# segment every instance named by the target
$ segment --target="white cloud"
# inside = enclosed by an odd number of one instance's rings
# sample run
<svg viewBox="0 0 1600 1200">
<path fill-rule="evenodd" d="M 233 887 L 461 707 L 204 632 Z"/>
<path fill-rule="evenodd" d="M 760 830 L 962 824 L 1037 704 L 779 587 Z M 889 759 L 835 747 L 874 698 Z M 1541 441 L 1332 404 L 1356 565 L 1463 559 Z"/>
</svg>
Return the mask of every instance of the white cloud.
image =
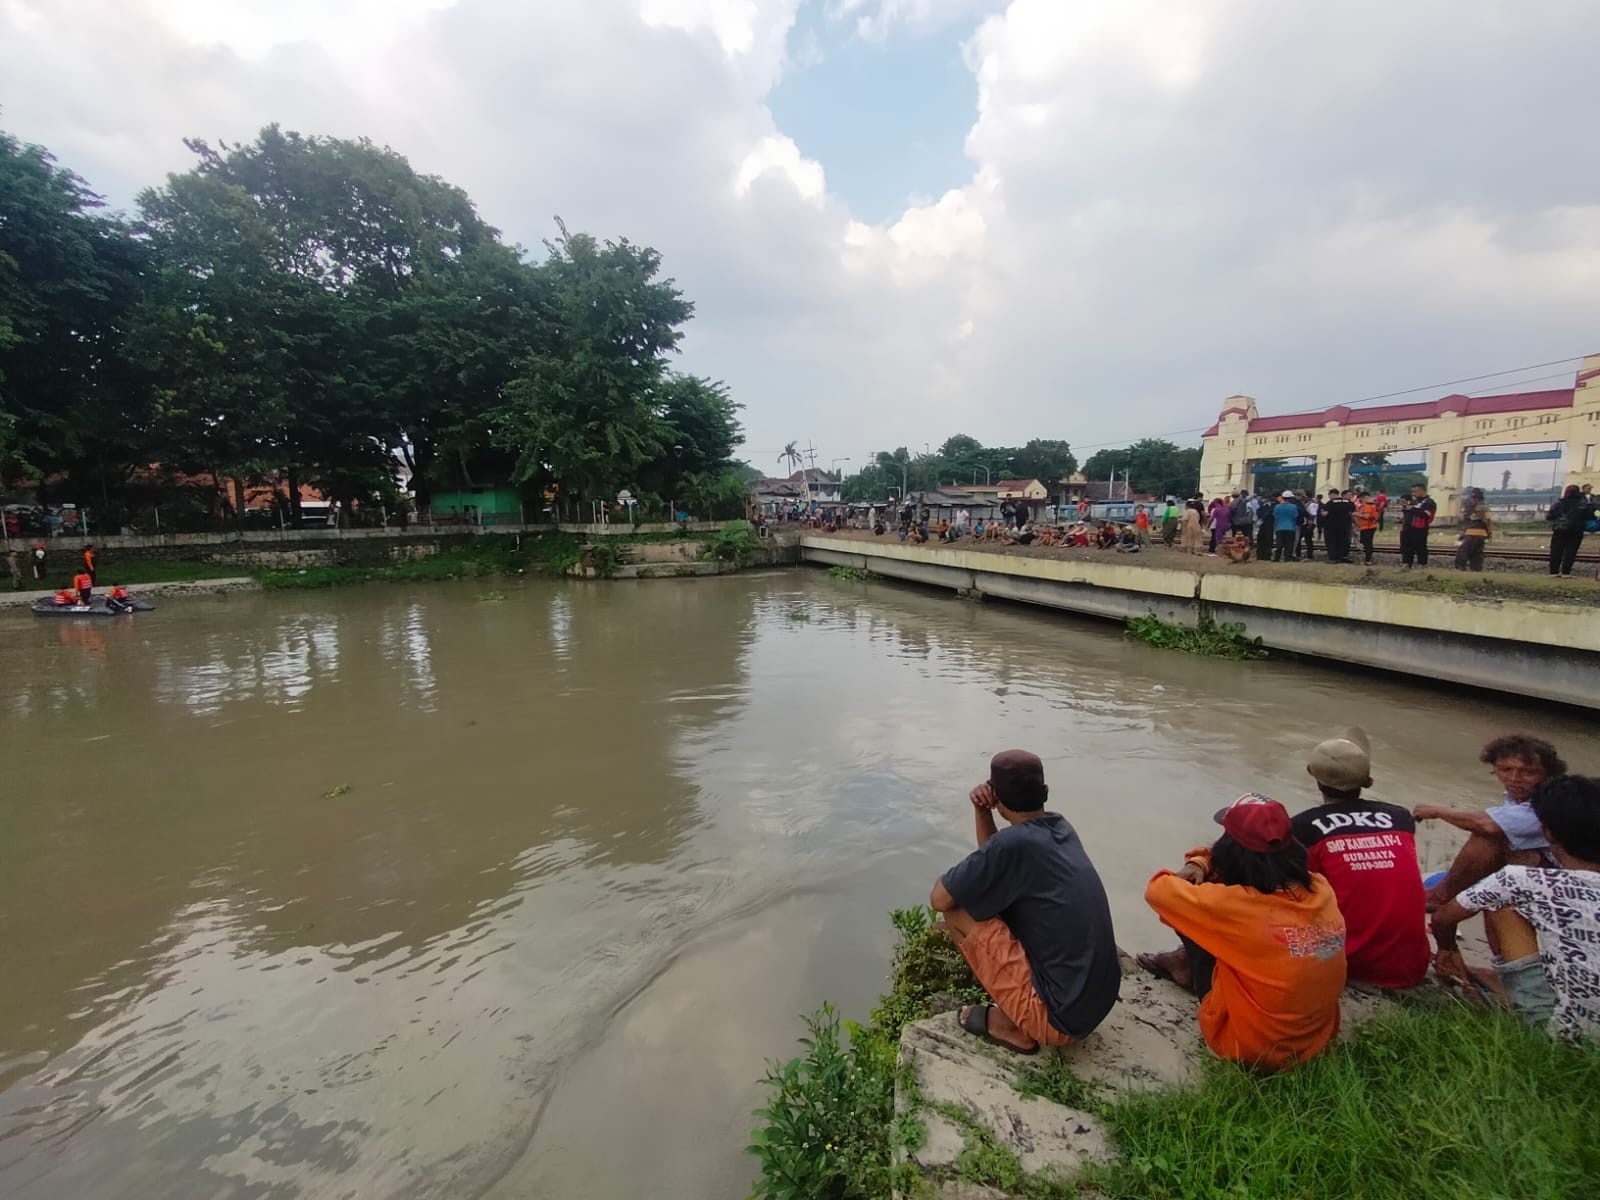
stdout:
<svg viewBox="0 0 1600 1200">
<path fill-rule="evenodd" d="M 735 188 L 737 195 L 744 198 L 758 180 L 769 174 L 778 174 L 788 179 L 800 196 L 809 201 L 821 201 L 824 191 L 824 173 L 821 164 L 802 156 L 793 140 L 784 135 L 764 135 L 739 165 Z"/>
<path fill-rule="evenodd" d="M 958 429 L 995 442 L 1060 435 L 1080 446 L 1206 425 L 1221 397 L 1244 391 L 1282 410 L 1596 349 L 1600 336 L 1600 161 L 1587 152 L 1594 95 L 1586 50 L 1600 39 L 1600 9 L 1585 0 L 1550 0 L 1507 20 L 1496 4 L 1354 0 L 1336 9 L 1286 9 L 1274 0 L 937 0 L 842 0 L 829 11 L 861 36 L 888 38 L 959 29 L 980 98 L 966 140 L 970 178 L 876 226 L 851 216 L 849 178 L 802 153 L 765 104 L 780 74 L 805 62 L 805 46 L 787 44 L 800 0 L 360 0 L 345 6 L 152 0 L 82 9 L 45 0 L 0 0 L 0 124 L 50 147 L 119 203 L 189 161 L 182 136 L 246 138 L 268 120 L 308 131 L 371 136 L 465 187 L 510 238 L 534 246 L 559 212 L 573 227 L 654 244 L 697 306 L 683 364 L 729 381 L 745 405 L 752 457 L 798 436 L 859 460 L 873 447 L 938 441 Z"/>
</svg>

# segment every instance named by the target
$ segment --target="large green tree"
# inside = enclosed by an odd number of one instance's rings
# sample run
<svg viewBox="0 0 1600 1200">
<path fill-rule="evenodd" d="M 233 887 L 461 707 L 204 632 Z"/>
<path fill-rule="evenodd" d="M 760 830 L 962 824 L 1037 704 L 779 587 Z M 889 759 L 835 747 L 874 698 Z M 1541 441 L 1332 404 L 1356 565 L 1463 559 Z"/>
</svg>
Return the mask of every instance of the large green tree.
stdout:
<svg viewBox="0 0 1600 1200">
<path fill-rule="evenodd" d="M 1076 471 L 1077 461 L 1068 443 L 1062 440 L 1033 439 L 1011 454 L 1010 468 L 1019 479 L 1036 478 L 1054 493 L 1057 482 Z"/>
<path fill-rule="evenodd" d="M 457 396 L 482 382 L 473 374 L 470 333 L 459 334 L 455 359 L 440 354 L 439 323 L 469 325 L 475 302 L 496 287 L 493 270 L 515 268 L 515 259 L 485 263 L 496 238 L 460 189 L 414 171 L 401 155 L 367 141 L 311 137 L 269 126 L 251 144 L 215 147 L 192 140 L 197 166 L 140 196 L 141 228 L 161 262 L 161 286 L 149 329 L 177 422 L 210 430 L 205 447 L 219 467 L 236 475 L 270 464 L 288 477 L 290 503 L 297 506 L 299 482 L 316 483 L 337 500 L 381 494 L 394 475 L 393 450 L 436 454 L 437 400 L 418 397 Z M 209 392 L 226 375 L 221 411 L 178 405 L 180 396 Z M 193 355 L 197 341 L 210 344 L 209 355 Z"/>
<path fill-rule="evenodd" d="M 1199 486 L 1200 448 L 1182 448 L 1167 440 L 1148 438 L 1134 443 L 1127 448 L 1099 450 L 1084 463 L 1083 472 L 1092 481 L 1111 479 L 1113 472 L 1119 481 L 1127 470 L 1132 491 L 1162 495 L 1185 497 L 1193 495 Z"/>
<path fill-rule="evenodd" d="M 693 308 L 670 278 L 660 279 L 661 258 L 657 251 L 622 240 L 601 242 L 586 234 L 570 234 L 563 227 L 560 239 L 547 245 L 546 290 L 540 315 L 549 327 L 539 346 L 522 360 L 494 413 L 496 441 L 515 453 L 519 481 L 558 481 L 567 497 L 581 501 L 608 498 L 633 479 L 640 467 L 671 451 L 659 401 L 669 355 L 676 349 Z"/>
<path fill-rule="evenodd" d="M 77 175 L 59 166 L 47 151 L 0 132 L 0 486 L 9 478 L 67 473 L 65 492 L 81 502 L 105 500 L 137 459 L 149 420 L 147 383 L 124 355 L 131 312 L 143 287 L 144 255 L 118 219 L 99 213 L 100 200 Z"/>
</svg>

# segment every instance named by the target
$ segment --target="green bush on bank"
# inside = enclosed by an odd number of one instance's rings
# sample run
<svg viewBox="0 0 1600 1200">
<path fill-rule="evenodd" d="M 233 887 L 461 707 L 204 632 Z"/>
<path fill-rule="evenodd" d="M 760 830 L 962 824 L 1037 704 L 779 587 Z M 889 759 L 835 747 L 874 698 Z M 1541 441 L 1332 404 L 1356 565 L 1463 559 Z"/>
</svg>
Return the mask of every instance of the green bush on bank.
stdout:
<svg viewBox="0 0 1600 1200">
<path fill-rule="evenodd" d="M 1115 1099 L 1077 1079 L 1054 1057 L 1018 1060 L 1018 1090 L 1100 1114 L 1115 1139 L 1120 1158 L 1073 1179 L 1022 1177 L 1013 1157 L 957 1111 L 946 1114 L 971 1135 L 956 1168 L 964 1178 L 1030 1197 L 1098 1196 L 1121 1200 L 1571 1200 L 1594 1195 L 1600 1172 L 1600 1142 L 1590 1131 L 1592 1098 L 1600 1093 L 1600 1047 L 1563 1045 L 1511 1018 L 1452 1001 L 1441 1006 L 1397 1006 L 1297 1071 L 1264 1077 L 1229 1063 L 1208 1060 L 1198 1086 Z M 888 1200 L 894 1190 L 914 1196 L 921 1181 L 906 1167 L 896 1178 L 894 1151 L 920 1144 L 924 1131 L 916 1115 L 894 1116 L 895 1058 L 903 1025 L 930 1016 L 935 996 L 981 999 L 982 993 L 953 944 L 934 927 L 928 909 L 894 912 L 899 937 L 889 989 L 865 1026 L 842 1020 L 829 1004 L 807 1019 L 802 1055 L 767 1069 L 767 1095 L 749 1150 L 761 1164 L 755 1200 Z"/>
<path fill-rule="evenodd" d="M 873 1200 L 889 1197 L 894 1189 L 892 1161 L 895 1146 L 918 1144 L 922 1128 L 916 1120 L 893 1120 L 894 1068 L 903 1025 L 931 1015 L 933 998 L 941 993 L 963 998 L 981 998 L 983 994 L 960 952 L 936 926 L 930 908 L 893 911 L 891 918 L 900 936 L 893 958 L 890 990 L 881 997 L 868 1026 L 841 1020 L 830 1004 L 806 1019 L 805 1053 L 787 1062 L 771 1064 L 763 1081 L 769 1092 L 768 1103 L 754 1114 L 761 1120 L 748 1150 L 759 1160 L 761 1173 L 753 1194 L 758 1200 Z"/>
<path fill-rule="evenodd" d="M 1253 659 L 1266 657 L 1267 653 L 1260 638 L 1249 638 L 1242 623 L 1216 623 L 1208 616 L 1202 616 L 1195 627 L 1166 622 L 1153 614 L 1129 619 L 1125 631 L 1128 636 L 1155 647 L 1230 659 Z"/>
</svg>

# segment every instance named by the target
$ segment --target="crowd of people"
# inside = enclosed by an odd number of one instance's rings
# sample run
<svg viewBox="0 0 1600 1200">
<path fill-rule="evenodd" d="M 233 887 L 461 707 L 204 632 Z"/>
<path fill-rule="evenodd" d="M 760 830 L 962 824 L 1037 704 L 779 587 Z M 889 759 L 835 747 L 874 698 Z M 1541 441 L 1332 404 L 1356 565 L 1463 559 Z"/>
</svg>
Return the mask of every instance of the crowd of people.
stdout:
<svg viewBox="0 0 1600 1200">
<path fill-rule="evenodd" d="M 898 517 L 898 540 L 915 544 L 972 540 L 1009 545 L 1087 547 L 1130 553 L 1144 549 L 1157 534 L 1164 546 L 1193 556 L 1208 555 L 1234 563 L 1312 561 L 1320 550 L 1330 564 L 1373 564 L 1376 535 L 1396 523 L 1402 567 L 1427 567 L 1430 562 L 1430 536 L 1439 508 L 1422 483 L 1395 501 L 1386 492 L 1335 488 L 1321 494 L 1287 489 L 1275 496 L 1241 490 L 1206 501 L 1198 496 L 1183 502 L 1170 498 L 1160 506 L 1137 505 L 1131 522 L 1092 521 L 1088 501 L 1078 503 L 1075 520 L 1037 522 L 1029 505 L 1004 505 L 999 519 L 974 521 L 966 509 L 934 522 L 930 509 L 910 501 L 896 510 L 872 510 L 870 528 L 879 536 L 889 533 L 889 522 Z M 1551 529 L 1549 574 L 1571 576 L 1586 532 L 1600 532 L 1600 510 L 1589 486 L 1570 485 L 1546 513 Z M 1487 544 L 1494 536 L 1494 523 L 1481 489 L 1471 489 L 1464 500 L 1453 561 L 1456 569 L 1482 572 Z M 845 528 L 851 521 L 829 513 L 825 529 Z"/>
<path fill-rule="evenodd" d="M 1215 814 L 1221 836 L 1186 853 L 1177 870 L 1157 870 L 1146 887 L 1145 900 L 1180 942 L 1170 951 L 1138 955 L 1141 967 L 1197 995 L 1199 1032 L 1215 1055 L 1268 1071 L 1288 1068 L 1319 1054 L 1339 1030 L 1341 993 L 1350 984 L 1397 990 L 1417 987 L 1432 974 L 1485 1002 L 1508 1006 L 1528 1022 L 1566 1039 L 1600 1038 L 1600 779 L 1571 774 L 1551 743 L 1519 733 L 1494 739 L 1479 753 L 1504 795 L 1487 811 L 1389 804 L 1364 794 L 1373 784 L 1371 747 L 1364 731 L 1352 728 L 1316 744 L 1305 761 L 1317 799 L 1294 817 L 1277 799 L 1246 793 Z M 992 1003 L 966 1006 L 956 1016 L 963 1030 L 1025 1054 L 1086 1038 L 1117 1004 L 1121 975 L 1106 892 L 1081 840 L 1066 817 L 1049 809 L 1043 762 L 1033 753 L 1011 749 L 992 758 L 989 778 L 970 792 L 978 848 L 936 881 L 930 900 Z M 1425 886 L 1414 839 L 1418 822 L 1445 821 L 1470 835 L 1448 871 Z M 1493 968 L 1468 970 L 1459 950 L 1457 928 L 1482 912 Z"/>
</svg>

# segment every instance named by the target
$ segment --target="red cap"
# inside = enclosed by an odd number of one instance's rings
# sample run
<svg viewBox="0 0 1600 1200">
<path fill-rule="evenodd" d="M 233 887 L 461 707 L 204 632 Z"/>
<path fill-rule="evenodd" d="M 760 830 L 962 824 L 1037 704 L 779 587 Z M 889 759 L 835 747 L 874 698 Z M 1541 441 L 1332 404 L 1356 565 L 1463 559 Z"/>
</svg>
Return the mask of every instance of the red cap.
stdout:
<svg viewBox="0 0 1600 1200">
<path fill-rule="evenodd" d="M 1247 793 L 1225 808 L 1217 812 L 1214 818 L 1228 835 L 1247 849 L 1259 853 L 1275 852 L 1284 848 L 1293 838 L 1292 824 L 1288 813 L 1280 803 L 1258 793 Z"/>
</svg>

